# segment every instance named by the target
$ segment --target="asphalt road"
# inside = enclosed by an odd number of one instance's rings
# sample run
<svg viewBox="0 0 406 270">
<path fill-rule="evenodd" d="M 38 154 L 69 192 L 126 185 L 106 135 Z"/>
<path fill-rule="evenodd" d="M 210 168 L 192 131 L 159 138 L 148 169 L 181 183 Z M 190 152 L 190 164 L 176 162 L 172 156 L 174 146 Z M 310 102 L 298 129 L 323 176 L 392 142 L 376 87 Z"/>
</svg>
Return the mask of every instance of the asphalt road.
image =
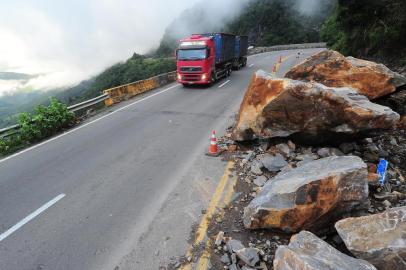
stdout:
<svg viewBox="0 0 406 270">
<path fill-rule="evenodd" d="M 282 75 L 293 65 L 320 49 L 303 50 L 300 59 L 296 59 L 297 51 L 285 51 L 261 54 L 249 57 L 248 66 L 209 88 L 185 88 L 174 83 L 114 107 L 110 111 L 97 116 L 71 131 L 11 157 L 0 161 L 0 270 L 71 269 L 158 269 L 160 265 L 166 265 L 171 258 L 185 254 L 192 225 L 198 222 L 223 172 L 225 164 L 218 159 L 204 156 L 212 128 L 222 132 L 233 120 L 253 72 L 258 69 L 270 71 L 280 55 L 289 56 L 278 71 L 278 75 Z"/>
</svg>

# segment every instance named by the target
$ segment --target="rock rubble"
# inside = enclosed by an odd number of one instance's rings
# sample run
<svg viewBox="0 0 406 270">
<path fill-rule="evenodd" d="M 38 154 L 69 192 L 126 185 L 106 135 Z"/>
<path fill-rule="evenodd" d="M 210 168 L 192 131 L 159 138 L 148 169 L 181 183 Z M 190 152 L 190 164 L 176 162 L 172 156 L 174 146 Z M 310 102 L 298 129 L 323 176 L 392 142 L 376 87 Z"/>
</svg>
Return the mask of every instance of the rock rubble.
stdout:
<svg viewBox="0 0 406 270">
<path fill-rule="evenodd" d="M 396 112 L 405 113 L 404 95 L 395 91 L 398 86 L 406 83 L 406 79 L 381 65 L 353 58 L 346 58 L 330 51 L 326 51 L 293 68 L 288 76 L 295 79 L 278 79 L 262 71 L 256 72 L 241 105 L 236 125 L 230 128 L 226 138 L 219 140 L 225 150 L 222 157 L 236 161 L 234 171 L 238 177 L 235 200 L 226 209 L 224 219 L 216 218 L 211 230 L 221 232 L 213 236 L 214 269 L 229 269 L 238 270 L 261 269 L 287 270 L 300 269 L 406 269 L 406 178 L 406 115 L 401 118 Z M 377 165 L 383 157 L 389 164 L 383 184 L 377 172 Z M 393 93 L 378 102 L 384 106 L 372 103 L 366 96 L 372 99 L 389 94 Z M 333 134 L 333 141 L 325 141 L 321 137 Z M 319 140 L 313 141 L 306 140 L 309 134 Z M 364 78 L 372 78 L 370 82 Z"/>
</svg>

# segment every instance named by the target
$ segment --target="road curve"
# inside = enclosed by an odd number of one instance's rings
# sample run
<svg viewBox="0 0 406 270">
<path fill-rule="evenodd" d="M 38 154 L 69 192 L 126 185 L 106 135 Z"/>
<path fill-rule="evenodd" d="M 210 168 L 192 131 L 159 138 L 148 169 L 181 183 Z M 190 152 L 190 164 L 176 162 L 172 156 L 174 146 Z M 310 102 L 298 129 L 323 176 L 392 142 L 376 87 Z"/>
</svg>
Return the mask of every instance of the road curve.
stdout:
<svg viewBox="0 0 406 270">
<path fill-rule="evenodd" d="M 223 130 L 232 122 L 253 72 L 258 69 L 270 71 L 280 55 L 287 57 L 278 70 L 278 75 L 282 75 L 293 65 L 321 49 L 300 50 L 300 59 L 296 58 L 298 51 L 286 51 L 266 53 L 249 57 L 248 66 L 209 88 L 185 88 L 176 84 L 172 84 L 113 107 L 110 111 L 90 119 L 80 127 L 14 156 L 0 161 L 0 269 L 9 270 L 58 269 L 96 269 L 158 269 L 160 265 L 166 265 L 171 258 L 185 254 L 192 225 L 197 223 L 201 217 L 201 211 L 206 208 L 226 165 L 217 159 L 205 157 L 204 153 L 212 129 Z"/>
</svg>

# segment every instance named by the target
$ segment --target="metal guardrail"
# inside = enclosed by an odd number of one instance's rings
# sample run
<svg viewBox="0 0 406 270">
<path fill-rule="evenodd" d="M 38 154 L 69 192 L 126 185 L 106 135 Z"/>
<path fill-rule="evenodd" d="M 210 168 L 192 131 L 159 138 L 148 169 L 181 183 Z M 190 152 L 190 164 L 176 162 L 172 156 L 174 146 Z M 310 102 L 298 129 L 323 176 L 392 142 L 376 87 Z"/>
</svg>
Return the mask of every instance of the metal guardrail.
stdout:
<svg viewBox="0 0 406 270">
<path fill-rule="evenodd" d="M 328 44 L 321 42 L 323 43 L 311 43 L 297 44 L 283 45 L 279 45 L 267 47 L 255 47 L 251 49 L 249 49 L 249 55 L 259 54 L 260 53 L 276 51 L 287 50 L 305 49 L 316 48 L 326 48 Z"/>
<path fill-rule="evenodd" d="M 101 102 L 103 102 L 110 97 L 106 94 L 103 94 L 99 96 L 91 99 L 68 107 L 68 110 L 72 112 L 74 112 L 91 107 Z"/>
<path fill-rule="evenodd" d="M 68 107 L 68 110 L 75 113 L 81 110 L 86 109 L 105 101 L 105 100 L 109 98 L 107 94 L 104 94 L 99 96 L 74 105 Z M 13 135 L 18 133 L 20 128 L 21 127 L 17 124 L 12 126 L 1 129 L 0 130 L 0 138 L 5 138 Z"/>
<path fill-rule="evenodd" d="M 17 123 L 16 125 L 15 125 L 1 129 L 0 130 L 0 138 L 2 138 L 13 135 L 17 133 L 18 133 L 18 131 L 20 127 Z"/>
<path fill-rule="evenodd" d="M 147 79 L 138 81 L 124 85 L 105 90 L 103 94 L 99 96 L 68 107 L 69 111 L 76 113 L 89 108 L 93 107 L 98 104 L 102 102 L 109 106 L 120 101 L 155 88 L 166 84 L 175 80 L 176 78 L 176 71 L 162 74 Z M 13 135 L 19 133 L 20 126 L 17 124 L 12 126 L 0 129 L 0 138 L 5 138 Z M 110 102 L 106 102 L 110 100 Z"/>
</svg>

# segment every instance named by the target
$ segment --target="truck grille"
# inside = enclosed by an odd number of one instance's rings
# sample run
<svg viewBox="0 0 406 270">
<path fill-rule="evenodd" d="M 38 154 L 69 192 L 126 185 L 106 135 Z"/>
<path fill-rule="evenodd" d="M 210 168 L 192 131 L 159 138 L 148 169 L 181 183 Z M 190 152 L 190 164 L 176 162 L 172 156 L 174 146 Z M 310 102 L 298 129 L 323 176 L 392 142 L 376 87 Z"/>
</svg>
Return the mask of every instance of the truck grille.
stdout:
<svg viewBox="0 0 406 270">
<path fill-rule="evenodd" d="M 180 67 L 180 71 L 183 72 L 188 72 L 192 73 L 196 72 L 200 72 L 202 71 L 202 67 Z"/>
<path fill-rule="evenodd" d="M 183 75 L 182 78 L 185 81 L 193 82 L 196 81 L 200 81 L 201 79 L 201 75 L 197 75 L 191 74 L 190 75 L 186 74 L 187 75 Z"/>
</svg>

